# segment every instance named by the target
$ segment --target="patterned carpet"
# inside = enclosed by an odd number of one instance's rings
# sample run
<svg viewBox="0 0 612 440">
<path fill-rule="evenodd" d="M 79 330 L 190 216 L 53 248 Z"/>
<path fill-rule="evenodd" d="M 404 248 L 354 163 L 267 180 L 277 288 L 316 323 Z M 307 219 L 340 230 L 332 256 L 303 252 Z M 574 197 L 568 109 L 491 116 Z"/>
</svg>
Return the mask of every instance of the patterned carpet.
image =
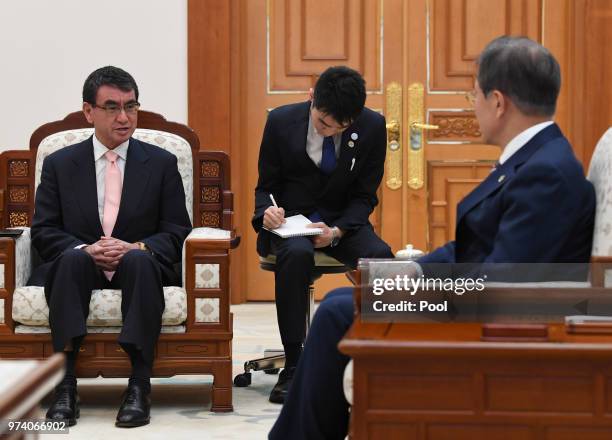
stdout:
<svg viewBox="0 0 612 440">
<path fill-rule="evenodd" d="M 268 402 L 268 395 L 278 376 L 255 372 L 252 377 L 252 384 L 246 388 L 233 388 L 234 413 L 213 413 L 209 411 L 212 376 L 177 376 L 170 378 L 153 379 L 151 425 L 129 430 L 115 428 L 114 422 L 122 394 L 128 379 L 84 379 L 79 381 L 79 392 L 81 399 L 81 416 L 76 426 L 70 429 L 69 439 L 110 440 L 121 437 L 136 439 L 265 439 L 280 410 L 280 406 Z M 269 303 L 232 305 L 234 316 L 234 328 L 233 351 L 234 375 L 243 371 L 243 361 L 261 356 L 265 348 L 281 348 L 274 305 Z M 42 439 L 61 440 L 57 435 L 41 435 Z M 49 403 L 48 397 L 43 403 L 45 412 Z"/>
</svg>

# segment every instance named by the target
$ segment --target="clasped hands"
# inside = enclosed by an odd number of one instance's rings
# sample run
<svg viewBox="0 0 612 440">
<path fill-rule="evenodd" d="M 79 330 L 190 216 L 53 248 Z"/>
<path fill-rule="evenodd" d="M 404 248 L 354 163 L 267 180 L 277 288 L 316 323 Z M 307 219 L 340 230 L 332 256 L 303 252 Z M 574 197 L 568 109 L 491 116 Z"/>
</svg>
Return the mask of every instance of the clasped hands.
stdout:
<svg viewBox="0 0 612 440">
<path fill-rule="evenodd" d="M 130 243 L 111 237 L 102 236 L 101 239 L 94 243 L 83 248 L 94 260 L 97 266 L 106 271 L 115 271 L 122 257 L 130 250 L 139 249 L 139 245 L 136 243 Z"/>
<path fill-rule="evenodd" d="M 334 238 L 334 230 L 323 222 L 310 223 L 307 227 L 312 228 L 321 228 L 324 232 L 321 234 L 309 237 L 313 242 L 314 248 L 320 248 L 329 246 Z M 285 212 L 283 208 L 278 208 L 274 206 L 270 206 L 264 211 L 263 224 L 267 229 L 276 229 L 286 222 L 285 217 Z M 336 229 L 338 237 L 341 238 L 343 233 L 338 227 Z"/>
</svg>

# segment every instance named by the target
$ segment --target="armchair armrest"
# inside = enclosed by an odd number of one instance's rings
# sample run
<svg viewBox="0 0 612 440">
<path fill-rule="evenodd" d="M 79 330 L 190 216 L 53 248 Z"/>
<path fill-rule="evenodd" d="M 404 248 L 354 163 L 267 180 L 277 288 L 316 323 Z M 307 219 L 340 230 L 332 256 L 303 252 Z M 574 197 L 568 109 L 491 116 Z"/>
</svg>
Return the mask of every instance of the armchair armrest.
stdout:
<svg viewBox="0 0 612 440">
<path fill-rule="evenodd" d="M 13 328 L 12 311 L 13 295 L 15 288 L 25 285 L 30 275 L 31 269 L 30 232 L 30 228 L 19 228 L 24 230 L 21 236 L 14 238 L 10 238 L 6 237 L 0 238 L 0 333 L 11 333 Z"/>
<path fill-rule="evenodd" d="M 612 287 L 612 256 L 591 256 L 591 281 L 594 287 Z"/>
<path fill-rule="evenodd" d="M 230 301 L 229 282 L 229 270 L 230 264 L 229 251 L 238 246 L 240 239 L 235 230 L 228 230 L 205 227 L 194 228 L 185 241 L 183 248 L 183 283 L 187 296 L 187 331 L 205 331 L 218 330 L 231 337 L 231 320 L 229 310 Z"/>
</svg>

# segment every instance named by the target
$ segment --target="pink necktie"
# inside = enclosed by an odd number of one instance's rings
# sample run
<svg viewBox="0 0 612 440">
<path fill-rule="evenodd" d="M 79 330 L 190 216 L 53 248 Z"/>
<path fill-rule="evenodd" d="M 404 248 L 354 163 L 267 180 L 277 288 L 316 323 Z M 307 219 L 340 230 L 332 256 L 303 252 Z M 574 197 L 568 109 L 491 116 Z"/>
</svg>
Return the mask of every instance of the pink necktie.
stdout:
<svg viewBox="0 0 612 440">
<path fill-rule="evenodd" d="M 102 225 L 105 236 L 110 237 L 112 233 L 117 217 L 120 205 L 122 184 L 120 171 L 117 164 L 118 155 L 113 151 L 108 151 L 104 154 L 108 162 L 106 166 L 105 179 L 105 187 L 104 204 Z M 106 278 L 110 280 L 115 272 L 109 271 L 105 271 Z"/>
</svg>

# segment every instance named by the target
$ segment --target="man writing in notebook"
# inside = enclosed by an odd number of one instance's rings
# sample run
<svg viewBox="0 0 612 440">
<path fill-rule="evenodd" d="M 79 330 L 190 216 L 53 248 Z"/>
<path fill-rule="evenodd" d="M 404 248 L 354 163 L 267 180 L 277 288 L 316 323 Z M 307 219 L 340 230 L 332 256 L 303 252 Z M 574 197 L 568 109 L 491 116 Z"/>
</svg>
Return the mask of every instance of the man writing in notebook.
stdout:
<svg viewBox="0 0 612 440">
<path fill-rule="evenodd" d="M 585 263 L 590 259 L 595 208 L 594 187 L 585 178 L 582 166 L 575 156 L 569 143 L 553 120 L 561 82 L 559 65 L 550 52 L 539 44 L 526 38 L 500 37 L 486 47 L 477 60 L 478 71 L 473 90 L 469 95 L 485 142 L 503 148 L 498 164 L 485 180 L 457 204 L 456 239 L 420 258 L 413 267 L 416 273 L 442 263 Z M 349 416 L 348 405 L 343 395 L 342 376 L 349 358 L 338 351 L 337 345 L 353 322 L 353 288 L 341 288 L 327 295 L 315 314 L 301 361 L 297 369 L 291 391 L 268 439 L 344 439 L 347 433 Z"/>
<path fill-rule="evenodd" d="M 307 296 L 310 272 L 314 265 L 314 249 L 320 250 L 350 267 L 355 267 L 359 258 L 393 258 L 390 247 L 376 235 L 368 219 L 378 202 L 376 192 L 383 175 L 386 149 L 386 124 L 383 116 L 364 107 L 366 98 L 365 82 L 359 73 L 349 68 L 341 66 L 329 68 L 322 73 L 310 95 L 309 101 L 280 107 L 270 112 L 263 134 L 258 163 L 259 177 L 255 192 L 255 212 L 251 223 L 258 233 L 257 250 L 260 255 L 276 254 L 275 294 L 279 327 L 286 358 L 285 367 L 270 395 L 270 402 L 283 403 L 302 349 L 308 300 Z M 312 237 L 301 236 L 284 239 L 266 230 L 280 227 L 289 215 L 303 214 L 324 232 Z M 274 206 L 271 194 L 279 206 Z"/>
</svg>

